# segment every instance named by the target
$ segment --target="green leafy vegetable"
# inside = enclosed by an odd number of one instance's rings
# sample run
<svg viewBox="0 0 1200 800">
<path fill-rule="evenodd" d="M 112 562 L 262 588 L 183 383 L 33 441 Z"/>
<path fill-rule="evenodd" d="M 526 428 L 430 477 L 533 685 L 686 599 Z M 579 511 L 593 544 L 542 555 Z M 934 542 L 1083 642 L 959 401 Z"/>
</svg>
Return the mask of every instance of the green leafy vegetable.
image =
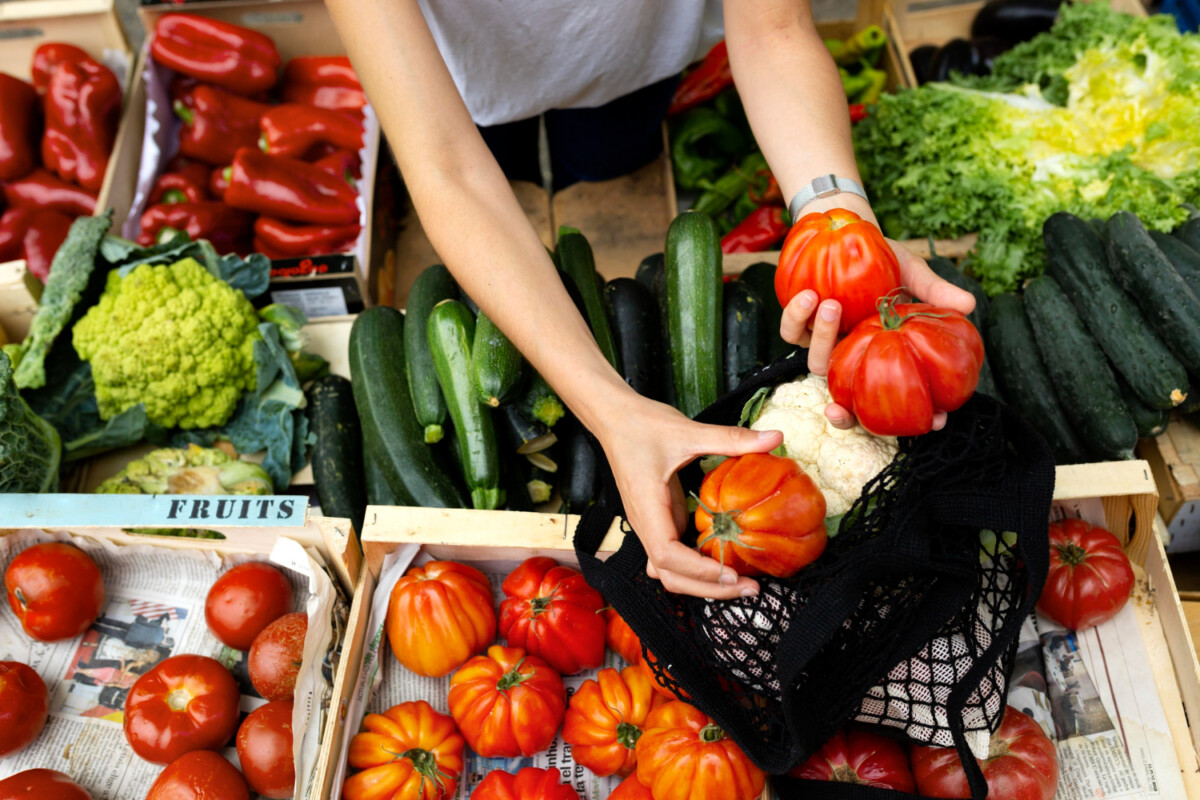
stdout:
<svg viewBox="0 0 1200 800">
<path fill-rule="evenodd" d="M 53 426 L 35 414 L 17 392 L 10 359 L 0 352 L 0 492 L 13 493 L 39 493 L 57 491 L 58 485 L 61 444 L 59 436 Z"/>
</svg>

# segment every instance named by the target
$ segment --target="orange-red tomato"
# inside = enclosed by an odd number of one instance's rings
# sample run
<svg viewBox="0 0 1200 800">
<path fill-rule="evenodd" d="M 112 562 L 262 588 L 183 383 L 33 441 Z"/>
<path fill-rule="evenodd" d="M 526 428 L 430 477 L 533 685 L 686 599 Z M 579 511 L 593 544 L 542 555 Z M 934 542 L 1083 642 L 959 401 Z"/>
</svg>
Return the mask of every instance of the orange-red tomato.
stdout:
<svg viewBox="0 0 1200 800">
<path fill-rule="evenodd" d="M 653 653 L 647 652 L 648 658 L 644 658 L 637 666 L 648 678 L 651 682 L 655 691 L 669 700 L 677 700 L 681 699 L 659 679 L 658 673 L 653 670 L 650 665 L 652 663 L 657 664 L 658 660 L 653 656 Z M 683 699 L 690 699 L 690 695 L 683 691 Z M 673 679 L 668 670 L 667 677 Z"/>
<path fill-rule="evenodd" d="M 630 665 L 639 664 L 642 659 L 642 647 L 639 637 L 633 631 L 628 624 L 611 606 L 606 611 L 607 626 L 606 631 L 606 642 L 608 647 L 615 652 Z"/>
<path fill-rule="evenodd" d="M 342 789 L 342 800 L 441 800 L 454 797 L 463 765 L 464 740 L 451 718 L 434 710 L 425 700 L 401 703 L 380 714 L 370 714 L 363 721 L 364 731 L 355 735 L 351 741 L 348 754 L 348 765 L 362 771 L 347 778 Z"/>
<path fill-rule="evenodd" d="M 501 770 L 492 770 L 478 785 L 471 794 L 471 800 L 580 800 L 577 793 L 571 786 L 562 784 L 560 780 L 560 773 L 556 770 L 526 767 L 514 775 Z"/>
<path fill-rule="evenodd" d="M 524 650 L 493 645 L 485 655 L 472 658 L 451 677 L 448 702 L 451 715 L 470 747 L 478 754 L 487 757 L 504 757 L 529 756 L 549 748 L 563 720 L 566 704 L 565 688 L 560 675 L 539 658 L 526 655 Z"/>
<path fill-rule="evenodd" d="M 224 746 L 234 734 L 238 724 L 240 692 L 232 675 L 220 662 L 208 657 L 196 655 L 180 655 L 168 658 L 139 678 L 130 690 L 126 702 L 124 724 L 125 735 L 135 753 L 147 761 L 165 765 L 192 750 L 216 750 Z"/>
<path fill-rule="evenodd" d="M 1073 630 L 1080 630 L 1100 624 L 1115 616 L 1124 606 L 1132 591 L 1135 578 L 1129 560 L 1116 537 L 1107 530 L 1077 519 L 1068 519 L 1049 526 L 1050 562 L 1047 579 L 1038 603 L 1038 609 L 1052 619 Z"/>
<path fill-rule="evenodd" d="M 449 561 L 434 561 L 411 569 L 395 584 L 389 599 L 386 621 L 388 640 L 397 659 L 408 669 L 420 675 L 438 677 L 448 674 L 485 649 L 496 637 L 496 621 L 491 584 L 485 575 L 473 567 Z"/>
<path fill-rule="evenodd" d="M 563 726 L 562 739 L 570 745 L 573 759 L 599 776 L 630 775 L 636 766 L 636 744 L 642 733 L 642 728 L 650 712 L 668 700 L 656 690 L 647 672 L 634 665 L 619 671 L 610 668 L 601 670 L 596 679 L 585 681 L 570 699 Z"/>
<path fill-rule="evenodd" d="M 506 598 L 500 605 L 500 632 L 510 646 L 523 648 L 531 655 L 539 657 L 562 674 L 573 674 L 583 669 L 601 666 L 604 658 L 606 621 L 602 612 L 605 605 L 600 593 L 589 586 L 581 573 L 569 567 L 559 565 L 548 557 L 535 557 L 526 560 L 507 576 L 502 585 Z"/>
<path fill-rule="evenodd" d="M 791 770 L 789 774 L 800 779 L 860 784 L 912 793 L 916 790 L 905 747 L 895 740 L 866 730 L 840 730 L 803 764 Z"/>
<path fill-rule="evenodd" d="M 304 642 L 307 629 L 307 615 L 302 612 L 286 614 L 269 624 L 255 639 L 250 649 L 248 659 L 248 671 L 251 682 L 257 692 L 267 700 L 291 699 L 302 663 Z"/>
<path fill-rule="evenodd" d="M 145 800 L 249 800 L 250 794 L 246 782 L 238 769 L 220 754 L 210 750 L 196 750 L 185 754 L 174 760 L 166 767 L 153 784 Z"/>
<path fill-rule="evenodd" d="M 216 638 L 229 647 L 243 651 L 250 648 L 256 636 L 271 622 L 293 609 L 293 590 L 286 576 L 278 569 L 262 562 L 247 562 L 234 567 L 219 576 L 210 589 L 206 599 L 205 609 L 206 621 L 210 630 Z"/>
<path fill-rule="evenodd" d="M 242 723 L 237 733 L 236 748 L 244 777 L 252 790 L 263 797 L 281 800 L 292 797 L 294 793 L 295 775 L 292 722 L 293 701 L 289 699 L 269 702 L 250 713 Z"/>
<path fill-rule="evenodd" d="M 695 513 L 699 550 L 743 575 L 768 575 L 790 577 L 820 556 L 826 546 L 827 534 L 824 522 L 826 507 L 824 495 L 807 474 L 791 459 L 764 453 L 755 453 L 727 459 L 705 476 L 700 489 L 700 504 Z"/>
<path fill-rule="evenodd" d="M 683 701 L 673 701 L 650 712 L 642 735 L 637 744 L 637 775 L 640 781 L 650 787 L 655 800 L 752 800 L 761 794 L 765 781 L 764 773 L 749 760 L 741 749 L 704 713 Z"/>
<path fill-rule="evenodd" d="M 34 669 L 23 663 L 12 661 L 0 662 L 0 756 L 5 756 L 25 748 L 35 740 L 44 728 L 48 715 L 48 691 L 44 682 Z"/>
<path fill-rule="evenodd" d="M 72 638 L 86 631 L 100 614 L 104 605 L 105 595 L 102 576 L 95 562 L 79 548 L 59 541 L 34 545 L 25 549 L 12 560 L 5 573 L 5 582 L 9 604 L 29 636 L 46 642 Z"/>
<path fill-rule="evenodd" d="M 0 781 L 0 800 L 77 800 L 92 800 L 91 794 L 65 774 L 51 769 L 28 769 Z"/>
<path fill-rule="evenodd" d="M 608 800 L 654 800 L 650 788 L 641 783 L 636 774 L 626 778 L 609 796 Z"/>
</svg>

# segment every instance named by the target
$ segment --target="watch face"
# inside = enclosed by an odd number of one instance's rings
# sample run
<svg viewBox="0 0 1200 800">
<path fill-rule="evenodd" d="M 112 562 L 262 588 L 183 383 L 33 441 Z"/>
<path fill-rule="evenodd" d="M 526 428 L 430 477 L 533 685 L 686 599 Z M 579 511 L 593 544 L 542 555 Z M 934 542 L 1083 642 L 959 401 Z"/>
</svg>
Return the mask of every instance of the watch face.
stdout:
<svg viewBox="0 0 1200 800">
<path fill-rule="evenodd" d="M 825 197 L 839 192 L 835 176 L 829 175 L 816 177 L 812 182 L 811 186 L 816 197 Z"/>
</svg>

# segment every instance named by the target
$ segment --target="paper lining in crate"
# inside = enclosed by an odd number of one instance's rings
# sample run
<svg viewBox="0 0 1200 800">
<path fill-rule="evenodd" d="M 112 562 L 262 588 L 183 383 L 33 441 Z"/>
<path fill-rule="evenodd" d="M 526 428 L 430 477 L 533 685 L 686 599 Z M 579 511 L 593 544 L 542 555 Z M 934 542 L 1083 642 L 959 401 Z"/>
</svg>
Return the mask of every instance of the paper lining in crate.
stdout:
<svg viewBox="0 0 1200 800">
<path fill-rule="evenodd" d="M 48 768 L 65 772 L 90 791 L 94 800 L 125 800 L 143 797 L 164 767 L 136 757 L 125 738 L 122 724 L 125 698 L 136 679 L 170 656 L 195 653 L 216 658 L 232 670 L 242 692 L 240 710 L 244 715 L 265 702 L 248 683 L 247 654 L 221 645 L 207 629 L 204 612 L 206 593 L 220 573 L 249 560 L 270 562 L 284 572 L 293 586 L 296 611 L 306 611 L 309 620 L 293 710 L 293 753 L 297 769 L 297 798 L 317 798 L 312 786 L 320 763 L 318 753 L 331 725 L 330 709 L 351 591 L 362 559 L 349 520 L 308 517 L 304 498 L 227 496 L 107 496 L 84 499 L 66 495 L 0 495 L 0 526 L 22 525 L 0 530 L 0 568 L 31 544 L 52 541 L 70 542 L 90 554 L 104 577 L 105 603 L 100 618 L 80 637 L 53 643 L 40 643 L 26 636 L 11 609 L 0 611 L 0 660 L 15 660 L 32 666 L 45 681 L 50 694 L 50 715 L 44 730 L 31 747 L 0 760 L 0 778 L 31 768 Z M 182 526 L 215 533 L 223 538 L 185 538 L 129 532 Z M 236 753 L 231 745 L 222 752 L 236 764 Z"/>
</svg>

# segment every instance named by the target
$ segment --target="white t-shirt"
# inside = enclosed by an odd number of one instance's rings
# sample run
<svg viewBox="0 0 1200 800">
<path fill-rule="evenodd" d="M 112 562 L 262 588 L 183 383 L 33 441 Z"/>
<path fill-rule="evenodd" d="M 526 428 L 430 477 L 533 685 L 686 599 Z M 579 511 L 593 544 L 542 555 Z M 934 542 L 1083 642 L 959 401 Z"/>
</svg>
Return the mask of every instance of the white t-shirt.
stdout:
<svg viewBox="0 0 1200 800">
<path fill-rule="evenodd" d="M 721 0 L 418 0 L 421 8 L 452 76 L 476 124 L 487 126 L 524 119 L 551 109 L 596 107 L 679 72 L 689 63 L 703 56 L 723 35 Z"/>
</svg>

